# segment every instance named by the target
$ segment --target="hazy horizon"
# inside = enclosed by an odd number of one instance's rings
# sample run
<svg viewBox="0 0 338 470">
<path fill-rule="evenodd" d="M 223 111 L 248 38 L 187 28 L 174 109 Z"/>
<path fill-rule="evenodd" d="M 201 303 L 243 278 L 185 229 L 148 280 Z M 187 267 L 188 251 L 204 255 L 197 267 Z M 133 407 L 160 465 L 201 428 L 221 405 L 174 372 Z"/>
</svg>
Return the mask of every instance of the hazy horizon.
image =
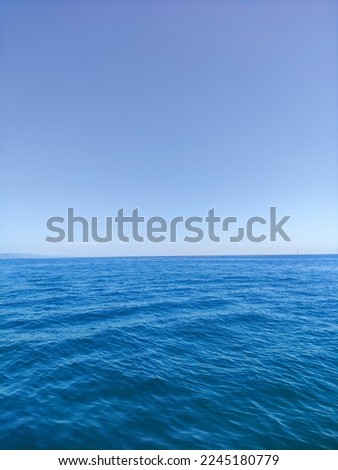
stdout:
<svg viewBox="0 0 338 470">
<path fill-rule="evenodd" d="M 88 258 L 140 258 L 181 257 L 221 257 L 271 257 L 278 256 L 282 257 L 297 256 L 338 256 L 338 253 L 279 253 L 269 254 L 259 253 L 261 254 L 254 253 L 230 254 L 232 253 L 213 254 L 185 255 L 186 254 L 172 255 L 111 255 L 97 256 L 93 255 L 83 256 L 66 255 L 58 254 L 60 255 L 31 253 L 0 253 L 0 259 L 52 259 L 73 258 L 75 259 Z"/>
</svg>

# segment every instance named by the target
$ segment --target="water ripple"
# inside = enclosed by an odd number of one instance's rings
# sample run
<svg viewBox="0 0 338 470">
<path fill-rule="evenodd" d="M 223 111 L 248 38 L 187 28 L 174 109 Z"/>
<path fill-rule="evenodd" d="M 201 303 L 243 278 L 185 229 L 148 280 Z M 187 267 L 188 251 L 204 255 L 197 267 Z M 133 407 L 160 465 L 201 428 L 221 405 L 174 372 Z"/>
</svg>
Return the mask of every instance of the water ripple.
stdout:
<svg viewBox="0 0 338 470">
<path fill-rule="evenodd" d="M 2 361 L 0 380 L 0 447 L 4 449 L 171 449 L 245 448 L 250 449 L 335 449 L 337 445 L 338 411 L 336 406 L 338 375 L 338 256 L 298 256 L 294 257 L 74 259 L 34 260 L 1 260 L 1 335 L 0 350 Z"/>
</svg>

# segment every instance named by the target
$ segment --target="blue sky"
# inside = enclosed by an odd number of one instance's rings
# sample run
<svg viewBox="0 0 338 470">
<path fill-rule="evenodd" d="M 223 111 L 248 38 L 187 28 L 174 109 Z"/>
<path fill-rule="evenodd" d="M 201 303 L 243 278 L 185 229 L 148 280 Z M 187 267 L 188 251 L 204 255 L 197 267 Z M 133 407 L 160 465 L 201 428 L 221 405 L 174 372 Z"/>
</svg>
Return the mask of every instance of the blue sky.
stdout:
<svg viewBox="0 0 338 470">
<path fill-rule="evenodd" d="M 0 251 L 85 256 L 192 254 L 338 253 L 337 88 L 337 1 L 237 1 L 114 0 L 80 1 L 8 1 L 1 1 L 1 126 Z M 269 206 L 276 206 L 280 215 L 292 215 L 287 227 L 293 242 L 236 243 L 204 241 L 196 244 L 178 243 L 47 243 L 46 220 L 54 215 L 65 216 L 69 206 L 79 215 L 104 217 L 114 215 L 121 206 L 128 212 L 137 206 L 145 217 L 206 216 L 208 209 L 214 208 L 220 217 L 235 216 L 244 221 L 251 216 L 268 216 Z"/>
</svg>

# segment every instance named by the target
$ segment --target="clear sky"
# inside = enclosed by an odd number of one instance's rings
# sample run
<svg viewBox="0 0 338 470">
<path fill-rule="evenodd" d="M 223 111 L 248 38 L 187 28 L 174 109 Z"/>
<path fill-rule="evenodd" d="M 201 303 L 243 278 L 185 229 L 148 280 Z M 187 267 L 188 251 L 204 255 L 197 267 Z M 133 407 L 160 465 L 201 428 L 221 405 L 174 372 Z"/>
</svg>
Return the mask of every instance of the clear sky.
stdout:
<svg viewBox="0 0 338 470">
<path fill-rule="evenodd" d="M 62 0 L 1 0 L 0 96 L 1 102 L 0 214 L 1 218 L 0 252 L 29 252 L 45 254 L 87 256 L 131 255 L 275 253 L 338 253 L 337 88 L 337 2 L 328 0 L 203 0 Z M 244 221 L 251 216 L 268 216 L 270 206 L 276 206 L 280 215 L 292 215 L 286 227 L 293 242 L 236 243 L 203 241 L 191 245 L 180 240 L 176 243 L 46 243 L 46 220 L 53 216 L 66 216 L 68 207 L 73 207 L 78 215 L 103 218 L 114 215 L 122 206 L 128 212 L 137 206 L 144 217 L 205 216 L 212 207 L 220 217 L 235 216 Z"/>
</svg>

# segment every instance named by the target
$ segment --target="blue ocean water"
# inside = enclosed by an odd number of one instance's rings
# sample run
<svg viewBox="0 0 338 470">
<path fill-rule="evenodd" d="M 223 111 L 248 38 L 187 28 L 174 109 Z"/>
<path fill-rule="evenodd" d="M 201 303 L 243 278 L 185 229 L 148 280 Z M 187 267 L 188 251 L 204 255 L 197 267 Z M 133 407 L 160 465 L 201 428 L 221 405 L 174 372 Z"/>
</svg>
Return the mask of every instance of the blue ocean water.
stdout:
<svg viewBox="0 0 338 470">
<path fill-rule="evenodd" d="M 0 260 L 1 310 L 0 449 L 338 449 L 338 256 L 271 256 L 267 257 L 212 257 Z"/>
</svg>

